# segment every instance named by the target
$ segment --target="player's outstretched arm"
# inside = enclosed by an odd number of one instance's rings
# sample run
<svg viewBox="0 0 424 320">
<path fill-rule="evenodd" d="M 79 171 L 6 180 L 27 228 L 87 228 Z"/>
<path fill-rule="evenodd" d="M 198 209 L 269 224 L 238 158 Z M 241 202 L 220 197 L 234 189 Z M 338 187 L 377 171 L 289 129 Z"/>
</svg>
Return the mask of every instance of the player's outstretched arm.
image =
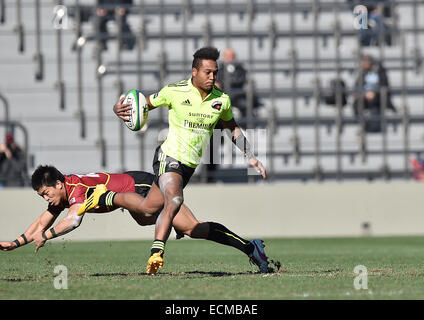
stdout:
<svg viewBox="0 0 424 320">
<path fill-rule="evenodd" d="M 233 143 L 242 151 L 243 155 L 247 158 L 248 162 L 258 173 L 262 175 L 263 179 L 266 179 L 266 171 L 264 167 L 260 161 L 254 156 L 253 151 L 247 139 L 244 135 L 241 129 L 233 118 L 228 121 L 222 121 L 224 129 L 231 131 L 231 138 Z"/>
<path fill-rule="evenodd" d="M 4 242 L 0 242 L 0 250 L 5 251 L 10 251 L 27 244 L 32 242 L 34 239 L 34 235 L 45 230 L 53 224 L 58 215 L 53 214 L 47 210 L 29 226 L 25 232 L 13 241 L 9 242 L 8 241 Z"/>
<path fill-rule="evenodd" d="M 36 246 L 35 252 L 38 252 L 39 248 L 43 247 L 46 241 L 68 233 L 69 232 L 75 229 L 80 225 L 82 221 L 83 215 L 78 215 L 77 213 L 79 208 L 82 204 L 73 204 L 68 211 L 67 215 L 57 223 L 57 225 L 50 229 L 46 231 L 47 228 L 35 234 L 34 238 L 34 242 Z"/>
</svg>

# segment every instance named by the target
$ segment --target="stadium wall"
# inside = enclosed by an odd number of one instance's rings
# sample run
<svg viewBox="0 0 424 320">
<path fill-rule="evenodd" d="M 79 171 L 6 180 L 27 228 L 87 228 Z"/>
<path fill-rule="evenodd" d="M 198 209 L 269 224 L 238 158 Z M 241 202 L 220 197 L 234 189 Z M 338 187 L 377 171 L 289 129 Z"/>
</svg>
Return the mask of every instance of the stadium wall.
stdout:
<svg viewBox="0 0 424 320">
<path fill-rule="evenodd" d="M 392 182 L 390 183 L 346 183 L 253 185 L 196 185 L 188 186 L 185 193 L 185 201 L 200 220 L 221 222 L 235 232 L 244 237 L 328 237 L 374 235 L 401 235 L 424 234 L 424 215 L 422 211 L 421 197 L 424 192 L 424 184 L 412 182 Z M 152 239 L 154 226 L 144 227 L 138 226 L 126 211 L 118 210 L 107 214 L 86 214 L 80 227 L 66 236 L 59 238 L 67 240 L 97 240 Z M 13 240 L 27 228 L 46 208 L 46 202 L 29 189 L 1 189 L 0 194 L 1 211 L 0 218 L 0 240 Z"/>
</svg>

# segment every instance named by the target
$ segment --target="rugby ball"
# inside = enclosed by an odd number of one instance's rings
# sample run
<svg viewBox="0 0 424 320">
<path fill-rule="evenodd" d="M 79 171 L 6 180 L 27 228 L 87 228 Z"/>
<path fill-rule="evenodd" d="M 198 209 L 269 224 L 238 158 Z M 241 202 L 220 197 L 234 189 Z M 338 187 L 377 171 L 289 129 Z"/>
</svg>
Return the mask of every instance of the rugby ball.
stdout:
<svg viewBox="0 0 424 320">
<path fill-rule="evenodd" d="M 148 115 L 148 105 L 145 97 L 140 91 L 136 90 L 130 90 L 125 96 L 123 104 L 131 104 L 131 109 L 128 113 L 128 120 L 124 122 L 129 129 L 133 131 L 138 131 L 144 127 L 147 121 Z"/>
</svg>

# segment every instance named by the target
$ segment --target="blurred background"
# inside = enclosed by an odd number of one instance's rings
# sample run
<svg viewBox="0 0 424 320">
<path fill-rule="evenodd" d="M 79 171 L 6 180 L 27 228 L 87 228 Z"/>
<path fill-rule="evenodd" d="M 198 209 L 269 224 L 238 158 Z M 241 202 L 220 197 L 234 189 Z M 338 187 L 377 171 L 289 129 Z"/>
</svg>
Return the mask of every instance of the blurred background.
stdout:
<svg viewBox="0 0 424 320">
<path fill-rule="evenodd" d="M 150 113 L 146 131 L 132 132 L 113 114 L 112 108 L 120 95 L 136 87 L 146 95 L 156 92 L 164 85 L 191 77 L 192 53 L 202 46 L 213 45 L 221 51 L 218 85 L 231 95 L 236 119 L 242 127 L 254 132 L 252 143 L 267 167 L 270 182 L 295 181 L 321 182 L 330 181 L 421 180 L 424 155 L 424 76 L 422 62 L 424 38 L 424 2 L 416 0 L 356 1 L 341 0 L 279 1 L 179 0 L 127 0 L 56 1 L 48 0 L 0 0 L 0 183 L 2 187 L 29 185 L 29 177 L 39 164 L 52 164 L 65 173 L 84 173 L 96 171 L 151 170 L 154 149 L 166 135 L 167 109 L 161 108 Z M 255 183 L 259 178 L 247 174 L 246 163 L 241 161 L 212 165 L 202 164 L 196 171 L 191 183 L 217 183 L 222 182 Z"/>
</svg>

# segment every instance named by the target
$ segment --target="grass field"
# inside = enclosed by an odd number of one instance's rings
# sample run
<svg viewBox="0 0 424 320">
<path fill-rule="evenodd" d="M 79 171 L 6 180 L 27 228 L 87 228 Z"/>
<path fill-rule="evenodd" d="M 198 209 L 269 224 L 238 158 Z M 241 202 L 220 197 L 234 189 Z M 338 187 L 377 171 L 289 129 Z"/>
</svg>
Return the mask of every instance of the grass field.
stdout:
<svg viewBox="0 0 424 320">
<path fill-rule="evenodd" d="M 186 239 L 168 241 L 164 267 L 157 276 L 147 276 L 144 272 L 151 241 L 93 242 L 50 242 L 35 255 L 33 244 L 8 252 L 0 252 L 0 299 L 218 299 L 405 299 L 424 299 L 424 237 L 369 237 L 363 238 L 287 239 L 265 239 L 267 253 L 271 258 L 281 261 L 282 266 L 279 272 L 262 275 L 249 265 L 247 257 L 237 250 L 206 241 Z M 358 265 L 364 265 L 368 271 L 368 289 L 355 290 L 354 285 L 354 268 Z M 54 268 L 58 265 L 66 266 L 68 272 L 67 280 L 68 290 L 59 290 L 54 288 L 55 273 Z"/>
</svg>

